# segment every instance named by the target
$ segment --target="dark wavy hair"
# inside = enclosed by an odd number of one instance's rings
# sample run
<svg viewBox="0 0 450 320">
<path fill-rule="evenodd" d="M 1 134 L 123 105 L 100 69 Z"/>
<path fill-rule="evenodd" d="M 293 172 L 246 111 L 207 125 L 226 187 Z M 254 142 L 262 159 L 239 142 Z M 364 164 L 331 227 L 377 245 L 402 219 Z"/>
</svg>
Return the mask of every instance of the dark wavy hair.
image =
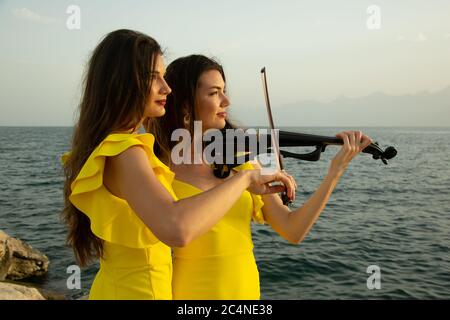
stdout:
<svg viewBox="0 0 450 320">
<path fill-rule="evenodd" d="M 189 55 L 175 60 L 169 64 L 166 70 L 165 79 L 167 83 L 172 90 L 171 94 L 168 95 L 166 104 L 167 108 L 164 117 L 158 118 L 155 125 L 158 129 L 152 129 L 159 132 L 157 136 L 154 153 L 166 164 L 170 164 L 170 155 L 172 148 L 176 145 L 177 141 L 171 141 L 171 134 L 175 129 L 182 128 L 187 128 L 192 136 L 194 135 L 194 121 L 198 119 L 195 110 L 195 103 L 196 93 L 199 83 L 199 79 L 204 72 L 212 70 L 217 70 L 223 78 L 224 82 L 226 82 L 225 74 L 222 66 L 215 60 L 202 55 Z M 227 121 L 226 128 L 233 128 L 236 127 Z M 146 124 L 146 130 L 149 131 L 153 128 Z M 188 123 L 184 123 L 185 116 L 188 116 Z"/>
<path fill-rule="evenodd" d="M 74 206 L 69 200 L 71 192 L 71 185 L 92 152 L 110 133 L 117 131 L 134 131 L 143 120 L 145 108 L 147 104 L 151 87 L 151 72 L 155 67 L 157 55 L 162 54 L 161 46 L 152 38 L 142 33 L 130 30 L 122 29 L 107 34 L 96 47 L 91 56 L 83 80 L 83 90 L 79 108 L 79 117 L 74 129 L 70 155 L 64 165 L 64 197 L 65 203 L 61 218 L 68 227 L 67 244 L 73 248 L 77 261 L 81 266 L 85 266 L 95 258 L 103 256 L 103 241 L 92 233 L 89 218 Z M 146 124 L 151 126 L 151 121 Z"/>
</svg>

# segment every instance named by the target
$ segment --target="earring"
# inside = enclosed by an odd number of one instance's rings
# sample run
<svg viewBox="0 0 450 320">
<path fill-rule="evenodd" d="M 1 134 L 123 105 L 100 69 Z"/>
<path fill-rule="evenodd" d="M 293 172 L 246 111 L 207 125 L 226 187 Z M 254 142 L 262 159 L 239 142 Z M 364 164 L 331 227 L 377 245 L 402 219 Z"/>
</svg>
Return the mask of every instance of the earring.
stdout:
<svg viewBox="0 0 450 320">
<path fill-rule="evenodd" d="M 190 118 L 189 114 L 185 114 L 183 120 L 185 127 L 188 127 L 190 123 Z"/>
</svg>

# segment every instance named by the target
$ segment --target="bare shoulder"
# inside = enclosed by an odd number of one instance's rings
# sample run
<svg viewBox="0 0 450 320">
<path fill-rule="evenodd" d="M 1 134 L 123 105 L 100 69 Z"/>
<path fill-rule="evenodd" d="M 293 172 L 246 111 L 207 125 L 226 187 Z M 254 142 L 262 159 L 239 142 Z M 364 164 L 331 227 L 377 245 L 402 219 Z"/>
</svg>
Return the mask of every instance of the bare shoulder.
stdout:
<svg viewBox="0 0 450 320">
<path fill-rule="evenodd" d="M 148 158 L 146 153 L 143 147 L 138 145 L 134 145 L 136 146 L 132 146 L 121 153 L 108 159 L 111 165 L 116 168 L 123 168 L 134 167 L 138 165 L 146 164 L 148 167 Z"/>
<path fill-rule="evenodd" d="M 139 168 L 142 162 L 148 163 L 147 157 L 142 147 L 138 146 L 132 146 L 118 155 L 106 158 L 103 178 L 104 180 L 104 184 L 109 191 L 113 194 L 118 197 L 123 198 L 123 195 L 120 189 L 118 182 L 119 176 L 129 176 L 132 174 L 133 168 Z"/>
</svg>

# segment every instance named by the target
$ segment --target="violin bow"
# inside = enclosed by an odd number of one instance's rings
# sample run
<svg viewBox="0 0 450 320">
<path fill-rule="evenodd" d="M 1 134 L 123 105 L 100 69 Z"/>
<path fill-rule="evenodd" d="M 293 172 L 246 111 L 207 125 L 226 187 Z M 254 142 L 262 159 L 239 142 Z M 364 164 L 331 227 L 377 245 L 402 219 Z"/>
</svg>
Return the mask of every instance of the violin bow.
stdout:
<svg viewBox="0 0 450 320">
<path fill-rule="evenodd" d="M 279 147 L 279 142 L 278 144 L 279 139 L 274 123 L 271 109 L 269 96 L 267 83 L 266 70 L 264 66 L 261 70 L 262 83 L 266 106 L 269 122 L 271 133 L 271 142 L 275 155 L 277 163 L 278 170 L 284 170 L 284 164 L 281 155 Z M 284 191 L 281 195 L 282 200 L 284 205 L 288 205 L 292 203 L 292 202 Z"/>
</svg>

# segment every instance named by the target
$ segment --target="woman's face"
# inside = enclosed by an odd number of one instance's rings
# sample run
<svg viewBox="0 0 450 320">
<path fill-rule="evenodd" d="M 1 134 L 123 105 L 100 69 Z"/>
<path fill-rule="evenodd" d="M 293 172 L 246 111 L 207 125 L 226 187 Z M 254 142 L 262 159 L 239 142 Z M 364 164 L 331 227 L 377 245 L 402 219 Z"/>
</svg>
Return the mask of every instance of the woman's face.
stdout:
<svg viewBox="0 0 450 320">
<path fill-rule="evenodd" d="M 165 110 L 166 98 L 168 94 L 172 91 L 164 79 L 164 75 L 166 70 L 163 59 L 162 55 L 158 54 L 156 58 L 155 68 L 152 72 L 151 77 L 152 81 L 150 93 L 146 108 L 144 117 L 159 117 L 164 115 L 166 111 Z"/>
<path fill-rule="evenodd" d="M 225 93 L 225 83 L 220 72 L 216 70 L 209 70 L 202 73 L 199 79 L 196 94 L 196 102 L 195 111 L 198 118 L 194 120 L 202 120 L 202 130 L 205 131 L 212 128 L 219 129 L 224 128 L 227 117 L 227 113 L 226 110 L 230 103 L 228 98 Z"/>
</svg>

